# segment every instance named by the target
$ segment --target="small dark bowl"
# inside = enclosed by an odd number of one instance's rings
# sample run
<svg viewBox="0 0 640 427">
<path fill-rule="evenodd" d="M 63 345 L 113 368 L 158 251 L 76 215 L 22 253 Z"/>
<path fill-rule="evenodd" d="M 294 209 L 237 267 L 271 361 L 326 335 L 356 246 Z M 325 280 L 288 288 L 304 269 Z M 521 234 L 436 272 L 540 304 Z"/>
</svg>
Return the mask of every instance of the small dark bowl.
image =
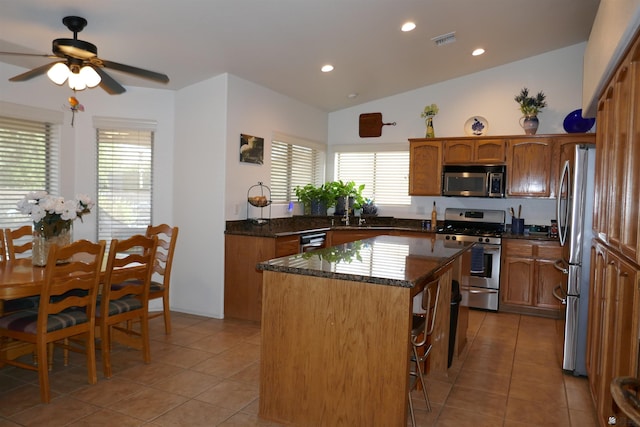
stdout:
<svg viewBox="0 0 640 427">
<path fill-rule="evenodd" d="M 595 118 L 582 118 L 582 109 L 577 109 L 568 114 L 564 120 L 563 125 L 564 128 L 567 133 L 583 133 L 587 132 L 592 128 L 595 123 Z"/>
</svg>

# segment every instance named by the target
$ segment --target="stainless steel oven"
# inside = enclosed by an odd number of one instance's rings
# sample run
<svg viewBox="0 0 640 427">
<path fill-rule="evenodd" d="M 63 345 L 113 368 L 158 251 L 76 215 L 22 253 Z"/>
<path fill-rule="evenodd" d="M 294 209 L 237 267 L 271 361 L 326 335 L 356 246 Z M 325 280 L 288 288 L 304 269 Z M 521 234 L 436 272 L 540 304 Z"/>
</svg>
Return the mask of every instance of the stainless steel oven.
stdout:
<svg viewBox="0 0 640 427">
<path fill-rule="evenodd" d="M 501 247 L 501 234 L 504 229 L 505 212 L 494 210 L 479 210 L 445 209 L 445 226 L 437 231 L 437 238 L 444 241 L 445 246 L 453 246 L 462 245 L 464 241 L 477 243 L 467 252 L 463 256 L 461 284 L 462 304 L 473 308 L 494 311 L 498 311 L 500 284 Z"/>
</svg>

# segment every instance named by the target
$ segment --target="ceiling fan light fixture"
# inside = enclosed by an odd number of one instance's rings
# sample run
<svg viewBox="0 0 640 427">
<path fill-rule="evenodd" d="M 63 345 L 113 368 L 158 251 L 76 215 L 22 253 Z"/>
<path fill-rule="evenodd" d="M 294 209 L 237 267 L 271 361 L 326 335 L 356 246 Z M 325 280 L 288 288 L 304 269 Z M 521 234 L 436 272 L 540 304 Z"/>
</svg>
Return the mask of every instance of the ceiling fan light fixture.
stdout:
<svg viewBox="0 0 640 427">
<path fill-rule="evenodd" d="M 68 82 L 69 86 L 72 90 L 79 91 L 86 89 L 87 85 L 83 78 L 82 77 L 79 73 L 70 73 L 69 75 Z"/>
<path fill-rule="evenodd" d="M 100 75 L 95 71 L 93 67 L 87 65 L 81 68 L 79 72 L 79 75 L 83 80 L 86 84 L 87 87 L 92 88 L 96 87 L 101 81 Z"/>
<path fill-rule="evenodd" d="M 47 75 L 54 83 L 58 85 L 62 85 L 67 79 L 71 73 L 69 69 L 65 63 L 61 62 L 57 62 L 47 71 Z"/>
</svg>

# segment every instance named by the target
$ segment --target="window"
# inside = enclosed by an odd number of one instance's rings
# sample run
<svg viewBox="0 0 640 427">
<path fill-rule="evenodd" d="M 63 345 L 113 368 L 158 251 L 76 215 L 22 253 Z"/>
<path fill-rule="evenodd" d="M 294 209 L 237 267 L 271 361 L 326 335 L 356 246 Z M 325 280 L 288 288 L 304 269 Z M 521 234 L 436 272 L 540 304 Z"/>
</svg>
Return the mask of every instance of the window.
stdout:
<svg viewBox="0 0 640 427">
<path fill-rule="evenodd" d="M 153 143 L 155 126 L 145 122 L 115 120 L 95 118 L 94 123 L 97 128 L 97 169 L 98 173 L 97 186 L 97 199 L 98 213 L 97 217 L 98 239 L 110 240 L 114 238 L 121 239 L 128 238 L 135 234 L 144 234 L 148 225 L 152 223 L 152 173 Z"/>
<path fill-rule="evenodd" d="M 409 155 L 408 150 L 380 151 L 363 152 L 349 151 L 345 148 L 335 150 L 335 180 L 353 181 L 358 185 L 364 184 L 363 197 L 373 199 L 377 205 L 410 205 L 411 199 L 408 193 Z"/>
<path fill-rule="evenodd" d="M 62 112 L 57 112 L 0 102 L 0 228 L 14 228 L 31 224 L 29 217 L 17 211 L 16 203 L 30 192 L 43 190 L 56 195 L 59 191 L 59 134 L 63 116 Z"/>
<path fill-rule="evenodd" d="M 303 186 L 310 183 L 317 185 L 324 183 L 325 147 L 321 144 L 295 138 L 279 134 L 275 134 L 272 141 L 271 158 L 271 198 L 274 203 L 286 203 L 290 201 L 296 201 L 295 186 Z"/>
</svg>

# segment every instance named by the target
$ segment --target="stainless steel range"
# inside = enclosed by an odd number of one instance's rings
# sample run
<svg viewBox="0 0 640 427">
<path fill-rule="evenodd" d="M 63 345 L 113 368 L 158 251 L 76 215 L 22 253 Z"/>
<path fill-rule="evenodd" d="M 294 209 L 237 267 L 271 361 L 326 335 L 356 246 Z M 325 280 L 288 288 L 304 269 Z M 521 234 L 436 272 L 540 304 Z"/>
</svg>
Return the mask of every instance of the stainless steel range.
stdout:
<svg viewBox="0 0 640 427">
<path fill-rule="evenodd" d="M 446 208 L 444 226 L 437 228 L 437 239 L 444 240 L 445 246 L 455 246 L 465 242 L 478 242 L 471 250 L 469 263 L 463 263 L 463 273 L 460 285 L 462 296 L 462 304 L 474 308 L 494 311 L 498 311 L 499 295 L 499 286 L 501 255 L 501 238 L 505 223 L 505 211 L 497 210 L 471 210 L 452 208 Z"/>
</svg>

